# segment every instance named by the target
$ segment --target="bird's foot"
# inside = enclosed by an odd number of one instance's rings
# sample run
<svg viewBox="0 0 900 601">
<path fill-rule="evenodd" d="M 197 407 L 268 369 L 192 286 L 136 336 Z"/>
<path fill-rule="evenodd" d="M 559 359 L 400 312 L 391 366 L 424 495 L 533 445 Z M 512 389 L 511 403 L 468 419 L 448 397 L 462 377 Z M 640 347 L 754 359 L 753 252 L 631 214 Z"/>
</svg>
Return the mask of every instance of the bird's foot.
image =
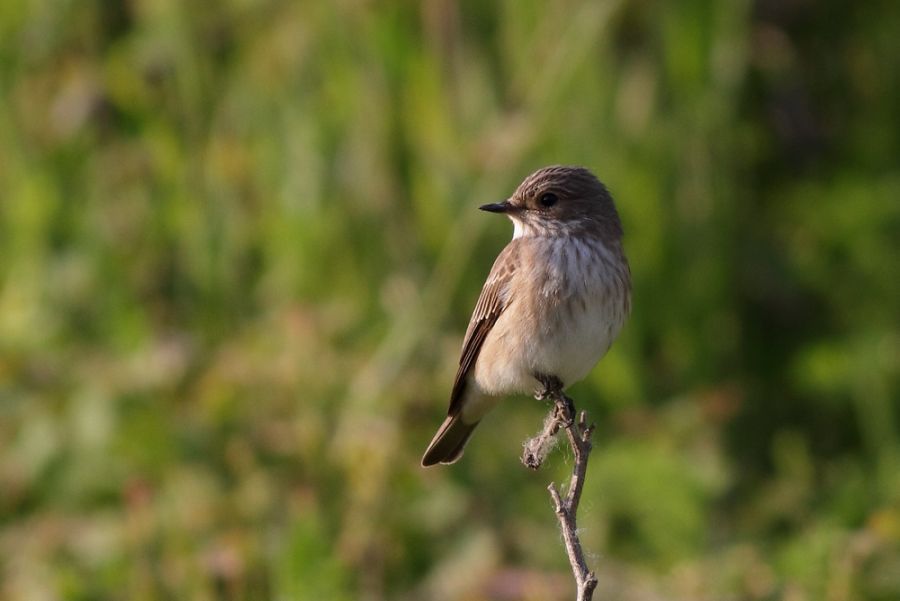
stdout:
<svg viewBox="0 0 900 601">
<path fill-rule="evenodd" d="M 541 374 L 534 374 L 534 378 L 541 384 L 543 388 L 536 390 L 533 396 L 538 400 L 555 400 L 558 396 L 563 396 L 562 392 L 563 386 L 562 382 L 557 377 Z"/>
<path fill-rule="evenodd" d="M 574 402 L 567 396 L 563 393 L 563 384 L 559 378 L 542 374 L 535 374 L 535 378 L 540 382 L 543 388 L 535 392 L 535 398 L 539 400 L 549 400 L 555 403 L 554 413 L 558 421 L 565 427 L 569 427 L 574 423 L 575 417 L 575 411 Z"/>
</svg>

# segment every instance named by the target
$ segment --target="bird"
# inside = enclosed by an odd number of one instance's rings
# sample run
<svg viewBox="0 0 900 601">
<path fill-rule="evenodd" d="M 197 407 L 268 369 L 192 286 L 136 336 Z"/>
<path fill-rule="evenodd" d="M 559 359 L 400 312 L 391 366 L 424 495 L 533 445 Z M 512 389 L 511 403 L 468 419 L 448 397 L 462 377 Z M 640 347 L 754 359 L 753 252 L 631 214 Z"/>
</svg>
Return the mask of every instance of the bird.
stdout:
<svg viewBox="0 0 900 601">
<path fill-rule="evenodd" d="M 540 169 L 525 178 L 508 200 L 479 206 L 481 210 L 508 216 L 514 227 L 513 237 L 497 257 L 481 291 L 464 338 L 458 368 L 451 391 L 447 416 L 428 446 L 420 463 L 424 467 L 457 462 L 479 421 L 507 395 L 561 391 L 584 378 L 607 352 L 631 312 L 631 272 L 622 244 L 623 232 L 621 222 L 609 190 L 591 171 L 584 167 L 556 165 Z"/>
</svg>

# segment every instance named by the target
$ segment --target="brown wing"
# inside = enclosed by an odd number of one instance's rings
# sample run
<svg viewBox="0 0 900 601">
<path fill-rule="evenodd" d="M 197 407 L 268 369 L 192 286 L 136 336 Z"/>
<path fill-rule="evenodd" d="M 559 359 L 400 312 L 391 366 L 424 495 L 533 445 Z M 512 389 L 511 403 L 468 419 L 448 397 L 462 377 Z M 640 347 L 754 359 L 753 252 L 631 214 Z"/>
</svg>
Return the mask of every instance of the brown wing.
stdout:
<svg viewBox="0 0 900 601">
<path fill-rule="evenodd" d="M 517 269 L 518 257 L 516 240 L 511 241 L 496 259 L 482 290 L 469 324 L 463 344 L 459 366 L 452 390 L 448 415 L 454 415 L 460 411 L 468 374 L 474 366 L 484 341 L 498 319 L 508 304 L 508 287 L 512 276 Z"/>
</svg>

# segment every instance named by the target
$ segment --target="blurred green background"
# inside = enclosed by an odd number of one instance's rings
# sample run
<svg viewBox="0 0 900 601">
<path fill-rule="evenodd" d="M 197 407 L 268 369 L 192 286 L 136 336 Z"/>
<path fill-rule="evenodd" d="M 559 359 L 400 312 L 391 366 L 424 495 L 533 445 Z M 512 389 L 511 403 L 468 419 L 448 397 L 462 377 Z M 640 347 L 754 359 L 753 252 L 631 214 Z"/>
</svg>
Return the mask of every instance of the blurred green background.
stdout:
<svg viewBox="0 0 900 601">
<path fill-rule="evenodd" d="M 900 3 L 885 1 L 468 1 L 370 2 L 4 0 L 0 5 L 0 598 L 9 600 L 100 599 L 461 600 L 570 599 L 571 578 L 545 485 L 566 478 L 572 456 L 558 451 L 543 471 L 531 474 L 517 463 L 521 442 L 538 429 L 546 407 L 530 398 L 510 399 L 486 420 L 459 465 L 422 470 L 418 458 L 444 414 L 467 319 L 494 256 L 511 236 L 511 224 L 475 208 L 506 196 L 525 175 L 548 163 L 582 164 L 595 170 L 617 197 L 635 280 L 633 316 L 612 352 L 572 394 L 599 424 L 580 517 L 583 541 L 600 578 L 597 600 L 900 600 Z"/>
</svg>

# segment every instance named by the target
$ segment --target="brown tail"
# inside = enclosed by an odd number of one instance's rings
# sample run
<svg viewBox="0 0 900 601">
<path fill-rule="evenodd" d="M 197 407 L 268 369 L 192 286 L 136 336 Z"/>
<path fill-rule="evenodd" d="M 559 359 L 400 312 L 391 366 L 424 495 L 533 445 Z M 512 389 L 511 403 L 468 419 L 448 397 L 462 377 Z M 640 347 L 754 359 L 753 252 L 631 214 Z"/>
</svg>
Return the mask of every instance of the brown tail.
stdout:
<svg viewBox="0 0 900 601">
<path fill-rule="evenodd" d="M 424 468 L 438 463 L 449 464 L 456 462 L 463 454 L 464 447 L 476 426 L 480 423 L 465 424 L 458 413 L 457 415 L 448 416 L 435 435 L 424 454 L 421 464 Z"/>
</svg>

